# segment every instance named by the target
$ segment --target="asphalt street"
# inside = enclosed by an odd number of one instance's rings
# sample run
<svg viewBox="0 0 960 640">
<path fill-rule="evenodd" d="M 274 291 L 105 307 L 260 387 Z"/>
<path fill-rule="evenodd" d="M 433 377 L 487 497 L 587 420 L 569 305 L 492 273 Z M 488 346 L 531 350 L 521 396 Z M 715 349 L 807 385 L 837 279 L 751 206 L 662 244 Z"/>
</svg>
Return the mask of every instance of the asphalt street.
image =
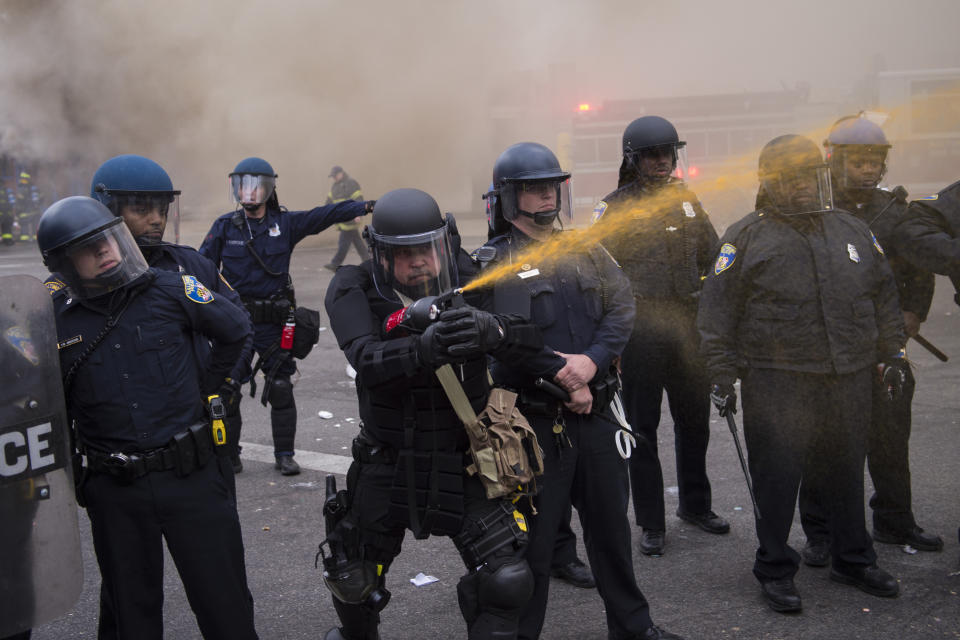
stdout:
<svg viewBox="0 0 960 640">
<path fill-rule="evenodd" d="M 960 309 L 953 303 L 950 282 L 939 277 L 935 304 L 922 334 L 953 357 L 943 364 L 911 342 L 909 350 L 918 378 L 911 452 L 915 512 L 922 527 L 942 535 L 947 543 L 943 553 L 909 553 L 897 546 L 877 544 L 880 565 L 901 579 L 901 595 L 894 599 L 877 598 L 829 581 L 828 570 L 803 567 L 796 578 L 805 606 L 801 615 L 781 615 L 766 608 L 751 570 L 756 544 L 750 500 L 725 421 L 713 414 L 708 462 L 714 494 L 714 511 L 731 521 L 731 533 L 719 537 L 702 532 L 672 515 L 677 505 L 671 422 L 666 407 L 658 438 L 668 495 L 667 545 L 664 557 L 648 558 L 634 548 L 634 566 L 656 624 L 687 638 L 808 639 L 960 638 L 960 572 L 957 528 L 960 523 L 960 435 L 957 422 L 960 405 Z M 268 411 L 248 395 L 243 401 L 243 472 L 237 479 L 239 509 L 246 550 L 247 574 L 256 605 L 257 626 L 261 638 L 317 639 L 337 621 L 314 560 L 318 544 L 323 537 L 321 512 L 325 474 L 334 472 L 342 486 L 350 444 L 358 429 L 355 389 L 331 330 L 325 329 L 314 351 L 301 364 L 295 391 L 298 409 L 297 456 L 304 473 L 285 478 L 273 469 Z M 387 580 L 394 597 L 382 617 L 381 633 L 385 640 L 445 639 L 466 637 L 456 600 L 456 584 L 465 569 L 448 539 L 417 541 L 410 535 Z M 603 605 L 596 592 L 553 581 L 543 639 L 606 638 Z M 99 579 L 85 512 L 79 511 L 85 574 L 83 595 L 70 613 L 35 630 L 34 639 L 95 638 Z M 300 305 L 321 309 L 324 327 L 323 294 L 333 274 L 322 268 L 333 252 L 336 233 L 328 232 L 296 249 L 292 270 Z M 164 637 L 178 639 L 200 638 L 172 562 L 167 558 Z M 25 274 L 46 277 L 35 246 L 0 247 L 0 275 Z M 467 249 L 481 244 L 483 228 L 461 223 Z M 421 571 L 439 581 L 417 588 L 409 581 Z M 799 550 L 805 542 L 797 520 L 790 540 Z"/>
</svg>

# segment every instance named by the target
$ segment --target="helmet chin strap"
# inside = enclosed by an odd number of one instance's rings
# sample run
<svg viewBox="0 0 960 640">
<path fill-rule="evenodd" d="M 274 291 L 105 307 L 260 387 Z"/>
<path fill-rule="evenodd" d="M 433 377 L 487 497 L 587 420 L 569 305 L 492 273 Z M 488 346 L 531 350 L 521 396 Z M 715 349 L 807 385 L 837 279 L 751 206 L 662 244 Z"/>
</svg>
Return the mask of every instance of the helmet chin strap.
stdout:
<svg viewBox="0 0 960 640">
<path fill-rule="evenodd" d="M 533 213 L 518 209 L 518 213 L 532 219 L 538 226 L 547 226 L 552 225 L 557 218 L 559 213 L 559 209 L 555 209 L 550 211 L 540 212 Z"/>
</svg>

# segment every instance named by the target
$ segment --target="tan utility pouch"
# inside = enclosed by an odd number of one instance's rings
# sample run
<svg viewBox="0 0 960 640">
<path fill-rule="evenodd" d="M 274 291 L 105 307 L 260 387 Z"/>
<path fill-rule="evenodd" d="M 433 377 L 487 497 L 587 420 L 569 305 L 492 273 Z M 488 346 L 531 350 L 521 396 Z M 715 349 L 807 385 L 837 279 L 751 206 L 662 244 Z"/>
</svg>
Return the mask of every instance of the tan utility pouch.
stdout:
<svg viewBox="0 0 960 640">
<path fill-rule="evenodd" d="M 516 406 L 517 394 L 501 388 L 492 388 L 486 406 L 478 417 L 474 411 L 464 391 L 451 366 L 447 364 L 437 369 L 436 374 L 458 416 L 464 424 L 470 441 L 470 455 L 473 462 L 466 469 L 470 475 L 478 474 L 488 498 L 532 496 L 537 492 L 535 477 L 543 473 L 543 457 L 535 432 Z"/>
</svg>

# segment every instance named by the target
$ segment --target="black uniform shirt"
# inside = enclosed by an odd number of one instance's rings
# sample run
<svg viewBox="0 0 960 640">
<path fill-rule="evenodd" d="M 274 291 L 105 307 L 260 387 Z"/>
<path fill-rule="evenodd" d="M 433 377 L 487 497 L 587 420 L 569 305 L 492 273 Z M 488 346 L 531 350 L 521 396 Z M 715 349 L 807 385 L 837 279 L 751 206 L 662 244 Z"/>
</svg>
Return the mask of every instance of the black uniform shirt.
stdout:
<svg viewBox="0 0 960 640">
<path fill-rule="evenodd" d="M 701 346 L 712 382 L 733 383 L 741 366 L 819 373 L 850 373 L 896 355 L 904 345 L 905 337 L 895 284 L 890 267 L 867 226 L 848 213 L 839 210 L 823 215 L 786 217 L 758 209 L 730 227 L 724 235 L 718 257 L 703 287 L 698 318 Z"/>
<path fill-rule="evenodd" d="M 336 222 L 347 222 L 365 214 L 365 203 L 351 200 L 303 211 L 283 211 L 268 207 L 264 216 L 257 220 L 247 218 L 243 211 L 226 213 L 214 222 L 199 250 L 202 255 L 219 265 L 232 286 L 244 297 L 267 298 L 285 293 L 291 256 L 295 245 L 308 235 L 317 234 Z M 245 246 L 252 237 L 253 248 L 270 270 L 280 275 L 270 276 Z M 239 227 L 234 223 L 235 215 L 240 223 Z"/>
<path fill-rule="evenodd" d="M 114 304 L 118 304 L 123 296 L 132 296 L 116 327 L 112 329 L 79 369 L 67 397 L 68 411 L 76 422 L 81 442 L 92 449 L 106 452 L 146 450 L 166 445 L 173 435 L 202 420 L 201 387 L 210 385 L 198 379 L 199 370 L 192 346 L 193 333 L 200 333 L 215 341 L 207 373 L 208 379 L 222 381 L 236 361 L 250 332 L 249 321 L 245 312 L 220 296 L 214 296 L 191 276 L 151 269 L 139 280 L 114 294 Z M 80 301 L 69 295 L 54 297 L 62 372 L 66 373 L 105 326 L 109 314 L 94 304 Z"/>
<path fill-rule="evenodd" d="M 864 203 L 859 204 L 839 202 L 839 207 L 848 211 L 868 225 L 883 249 L 892 269 L 897 285 L 902 309 L 916 314 L 922 322 L 926 319 L 934 291 L 935 282 L 933 273 L 912 264 L 900 253 L 897 225 L 903 221 L 907 214 L 907 205 L 889 192 L 881 189 L 874 189 Z"/>
<path fill-rule="evenodd" d="M 715 254 L 718 237 L 707 215 L 694 193 L 678 180 L 652 192 L 635 181 L 607 195 L 593 211 L 596 224 L 611 226 L 611 233 L 602 240 L 630 280 L 634 295 L 639 299 L 670 301 L 694 301 L 694 295 L 701 289 L 701 278 L 707 271 Z"/>
<path fill-rule="evenodd" d="M 632 330 L 635 306 L 630 290 L 630 283 L 617 264 L 602 247 L 598 246 L 587 252 L 570 253 L 561 259 L 538 264 L 534 262 L 519 264 L 517 272 L 494 284 L 482 306 L 498 313 L 518 313 L 540 328 L 545 346 L 539 354 L 508 365 L 497 360 L 492 368 L 493 376 L 499 383 L 515 388 L 530 387 L 537 376 L 552 379 L 566 361 L 555 353 L 585 354 L 597 365 L 598 375 L 605 375 L 615 357 L 621 354 Z M 476 252 L 489 268 L 504 262 L 515 262 L 522 250 L 534 242 L 514 226 L 508 233 L 493 239 Z"/>
</svg>

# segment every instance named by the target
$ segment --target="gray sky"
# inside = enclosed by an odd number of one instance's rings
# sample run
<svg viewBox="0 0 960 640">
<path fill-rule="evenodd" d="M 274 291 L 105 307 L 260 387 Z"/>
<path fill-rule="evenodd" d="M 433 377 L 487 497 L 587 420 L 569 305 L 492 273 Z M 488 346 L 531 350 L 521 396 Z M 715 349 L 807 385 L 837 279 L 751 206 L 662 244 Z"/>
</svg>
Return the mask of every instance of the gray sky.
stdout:
<svg viewBox="0 0 960 640">
<path fill-rule="evenodd" d="M 0 0 L 0 130 L 3 144 L 55 159 L 76 153 L 93 166 L 118 153 L 140 153 L 160 161 L 183 191 L 182 206 L 189 214 L 207 218 L 229 208 L 225 176 L 242 157 L 260 154 L 278 170 L 281 202 L 293 208 L 309 207 L 326 197 L 329 166 L 341 163 L 360 180 L 370 198 L 397 186 L 416 186 L 433 193 L 447 210 L 466 206 L 470 183 L 489 174 L 498 149 L 491 149 L 489 105 L 524 102 L 525 82 L 546 76 L 549 65 L 558 69 L 564 97 L 600 103 L 603 99 L 773 90 L 807 81 L 816 96 L 846 92 L 882 59 L 887 70 L 960 67 L 960 2 L 953 0 L 902 2 L 736 0 L 671 2 L 611 1 L 357 1 L 277 0 L 273 2 L 104 0 L 98 1 Z M 545 115 L 568 107 L 544 104 Z"/>
</svg>

